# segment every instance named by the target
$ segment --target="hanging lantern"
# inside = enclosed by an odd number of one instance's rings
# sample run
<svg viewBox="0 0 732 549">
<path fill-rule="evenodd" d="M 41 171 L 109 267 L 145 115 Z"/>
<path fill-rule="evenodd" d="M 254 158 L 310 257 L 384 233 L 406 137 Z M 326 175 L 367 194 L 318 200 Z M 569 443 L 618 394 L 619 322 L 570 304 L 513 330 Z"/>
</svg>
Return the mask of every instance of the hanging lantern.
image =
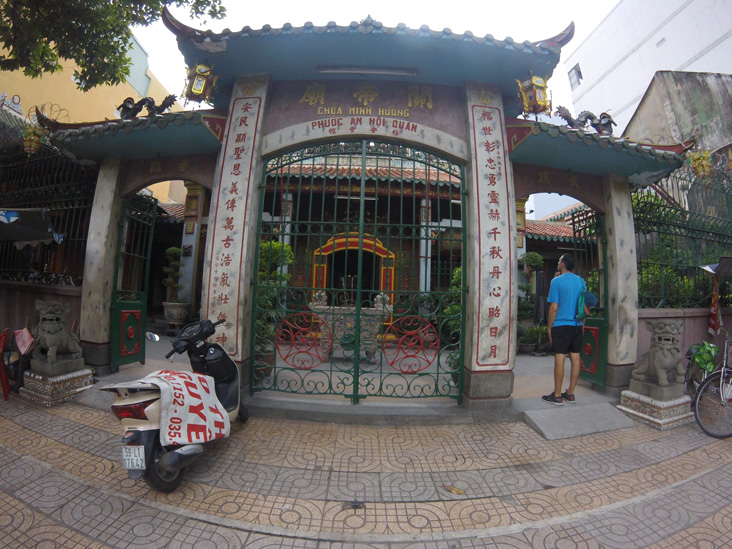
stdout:
<svg viewBox="0 0 732 549">
<path fill-rule="evenodd" d="M 196 64 L 194 68 L 188 68 L 188 81 L 185 94 L 186 99 L 198 102 L 209 101 L 218 77 L 212 74 L 213 65 L 209 66 L 202 64 Z"/>
<path fill-rule="evenodd" d="M 541 113 L 551 114 L 552 108 L 551 100 L 548 95 L 548 87 L 546 81 L 548 77 L 541 78 L 530 73 L 530 78 L 523 81 L 516 80 L 519 89 L 518 96 L 522 105 L 523 113 L 527 115 L 532 114 L 537 115 Z"/>
</svg>

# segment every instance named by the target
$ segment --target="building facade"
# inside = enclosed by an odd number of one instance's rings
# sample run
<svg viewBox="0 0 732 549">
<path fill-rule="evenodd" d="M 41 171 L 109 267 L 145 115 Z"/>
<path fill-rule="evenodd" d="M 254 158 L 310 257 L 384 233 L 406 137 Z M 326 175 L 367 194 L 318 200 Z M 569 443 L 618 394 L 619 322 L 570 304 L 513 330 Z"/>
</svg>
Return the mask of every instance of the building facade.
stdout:
<svg viewBox="0 0 732 549">
<path fill-rule="evenodd" d="M 617 124 L 616 134 L 621 134 L 633 115 L 656 71 L 681 71 L 732 74 L 732 59 L 729 54 L 732 47 L 732 4 L 723 0 L 652 0 L 640 2 L 621 0 L 617 5 L 589 36 L 564 62 L 572 90 L 572 98 L 575 114 L 587 109 L 597 115 L 601 112 L 609 112 Z"/>
<path fill-rule="evenodd" d="M 87 254 L 83 297 L 81 336 L 86 348 L 102 350 L 119 335 L 109 329 L 110 311 L 98 308 L 99 299 L 115 304 L 118 293 L 103 282 L 113 274 L 123 200 L 153 181 L 177 174 L 211 192 L 210 208 L 191 213 L 191 228 L 205 224 L 205 258 L 200 316 L 227 321 L 215 338 L 247 370 L 252 392 L 264 390 L 347 397 L 354 403 L 371 396 L 452 398 L 470 407 L 506 406 L 512 393 L 516 350 L 518 200 L 540 191 L 573 195 L 594 210 L 591 235 L 605 234 L 601 279 L 605 319 L 587 332 L 588 371 L 603 361 L 602 383 L 619 384 L 635 360 L 637 317 L 633 240 L 630 180 L 644 186 L 681 164 L 677 154 L 595 134 L 514 118 L 521 113 L 516 84 L 535 74 L 550 76 L 558 62 L 562 41 L 523 42 L 400 27 L 388 28 L 371 19 L 345 26 L 270 28 L 215 34 L 186 27 L 166 13 L 164 18 L 189 66 L 199 64 L 219 77 L 210 112 L 179 113 L 56 130 L 53 141 L 78 155 L 99 159 L 102 167 L 97 184 L 90 244 L 99 254 Z M 142 327 L 130 325 L 122 335 L 140 333 Z"/>
</svg>

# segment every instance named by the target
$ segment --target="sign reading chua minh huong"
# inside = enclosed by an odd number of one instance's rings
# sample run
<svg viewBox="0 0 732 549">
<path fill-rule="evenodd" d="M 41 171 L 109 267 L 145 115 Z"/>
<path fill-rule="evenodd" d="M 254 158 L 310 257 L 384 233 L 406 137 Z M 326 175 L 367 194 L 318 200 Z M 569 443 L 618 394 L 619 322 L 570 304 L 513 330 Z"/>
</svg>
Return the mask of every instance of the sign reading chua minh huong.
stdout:
<svg viewBox="0 0 732 549">
<path fill-rule="evenodd" d="M 274 83 L 271 91 L 272 103 L 265 123 L 264 134 L 270 136 L 295 129 L 309 133 L 308 138 L 368 134 L 378 138 L 412 137 L 419 141 L 425 140 L 425 133 L 436 131 L 463 140 L 465 131 L 464 121 L 461 115 L 461 89 L 430 84 L 375 81 L 348 81 L 326 80 L 322 81 L 294 81 Z M 270 140 L 270 148 L 276 145 Z"/>
</svg>

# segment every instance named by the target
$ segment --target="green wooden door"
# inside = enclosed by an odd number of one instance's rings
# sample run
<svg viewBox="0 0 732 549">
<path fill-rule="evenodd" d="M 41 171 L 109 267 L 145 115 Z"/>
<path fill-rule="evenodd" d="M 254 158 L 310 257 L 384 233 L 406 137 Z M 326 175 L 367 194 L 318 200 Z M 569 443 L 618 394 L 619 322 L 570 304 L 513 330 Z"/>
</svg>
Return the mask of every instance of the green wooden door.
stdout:
<svg viewBox="0 0 732 549">
<path fill-rule="evenodd" d="M 146 313 L 149 267 L 157 201 L 150 197 L 138 195 L 125 201 L 118 242 L 118 253 L 116 259 L 113 298 L 111 306 L 111 350 L 110 365 L 112 373 L 118 371 L 120 365 L 136 362 L 145 363 L 145 333 L 147 321 Z"/>
<path fill-rule="evenodd" d="M 608 327 L 608 299 L 607 282 L 605 266 L 607 262 L 606 251 L 606 241 L 603 217 L 592 211 L 587 210 L 574 213 L 572 221 L 573 223 L 576 266 L 575 272 L 585 280 L 589 291 L 593 292 L 598 297 L 598 306 L 592 310 L 592 315 L 585 320 L 581 353 L 581 367 L 580 378 L 589 381 L 603 392 L 606 384 Z"/>
</svg>

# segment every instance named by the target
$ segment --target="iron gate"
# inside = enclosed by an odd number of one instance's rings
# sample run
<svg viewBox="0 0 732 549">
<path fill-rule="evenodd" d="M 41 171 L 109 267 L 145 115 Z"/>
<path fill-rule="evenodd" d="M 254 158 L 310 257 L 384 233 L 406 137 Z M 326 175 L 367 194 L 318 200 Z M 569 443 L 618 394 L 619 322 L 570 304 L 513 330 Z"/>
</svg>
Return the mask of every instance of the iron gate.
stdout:
<svg viewBox="0 0 732 549">
<path fill-rule="evenodd" d="M 149 267 L 157 203 L 155 199 L 136 194 L 133 198 L 125 200 L 120 228 L 118 251 L 116 259 L 113 298 L 111 306 L 111 349 L 110 366 L 112 372 L 116 372 L 120 365 L 138 361 L 145 364 L 145 331 L 147 322 L 146 313 Z"/>
<path fill-rule="evenodd" d="M 258 226 L 259 247 L 252 313 L 251 382 L 252 392 L 265 389 L 295 393 L 344 395 L 355 404 L 367 396 L 460 398 L 462 384 L 464 301 L 461 266 L 464 244 L 461 216 L 464 204 L 464 178 L 462 166 L 411 147 L 363 140 L 319 145 L 269 159 L 261 185 L 261 202 Z"/>
<path fill-rule="evenodd" d="M 573 214 L 572 219 L 576 263 L 575 272 L 586 281 L 588 289 L 598 297 L 598 306 L 592 309 L 592 315 L 585 320 L 581 354 L 581 366 L 580 377 L 589 381 L 603 392 L 606 384 L 608 327 L 607 308 L 608 294 L 605 267 L 607 263 L 604 217 L 590 210 L 582 210 Z"/>
</svg>

